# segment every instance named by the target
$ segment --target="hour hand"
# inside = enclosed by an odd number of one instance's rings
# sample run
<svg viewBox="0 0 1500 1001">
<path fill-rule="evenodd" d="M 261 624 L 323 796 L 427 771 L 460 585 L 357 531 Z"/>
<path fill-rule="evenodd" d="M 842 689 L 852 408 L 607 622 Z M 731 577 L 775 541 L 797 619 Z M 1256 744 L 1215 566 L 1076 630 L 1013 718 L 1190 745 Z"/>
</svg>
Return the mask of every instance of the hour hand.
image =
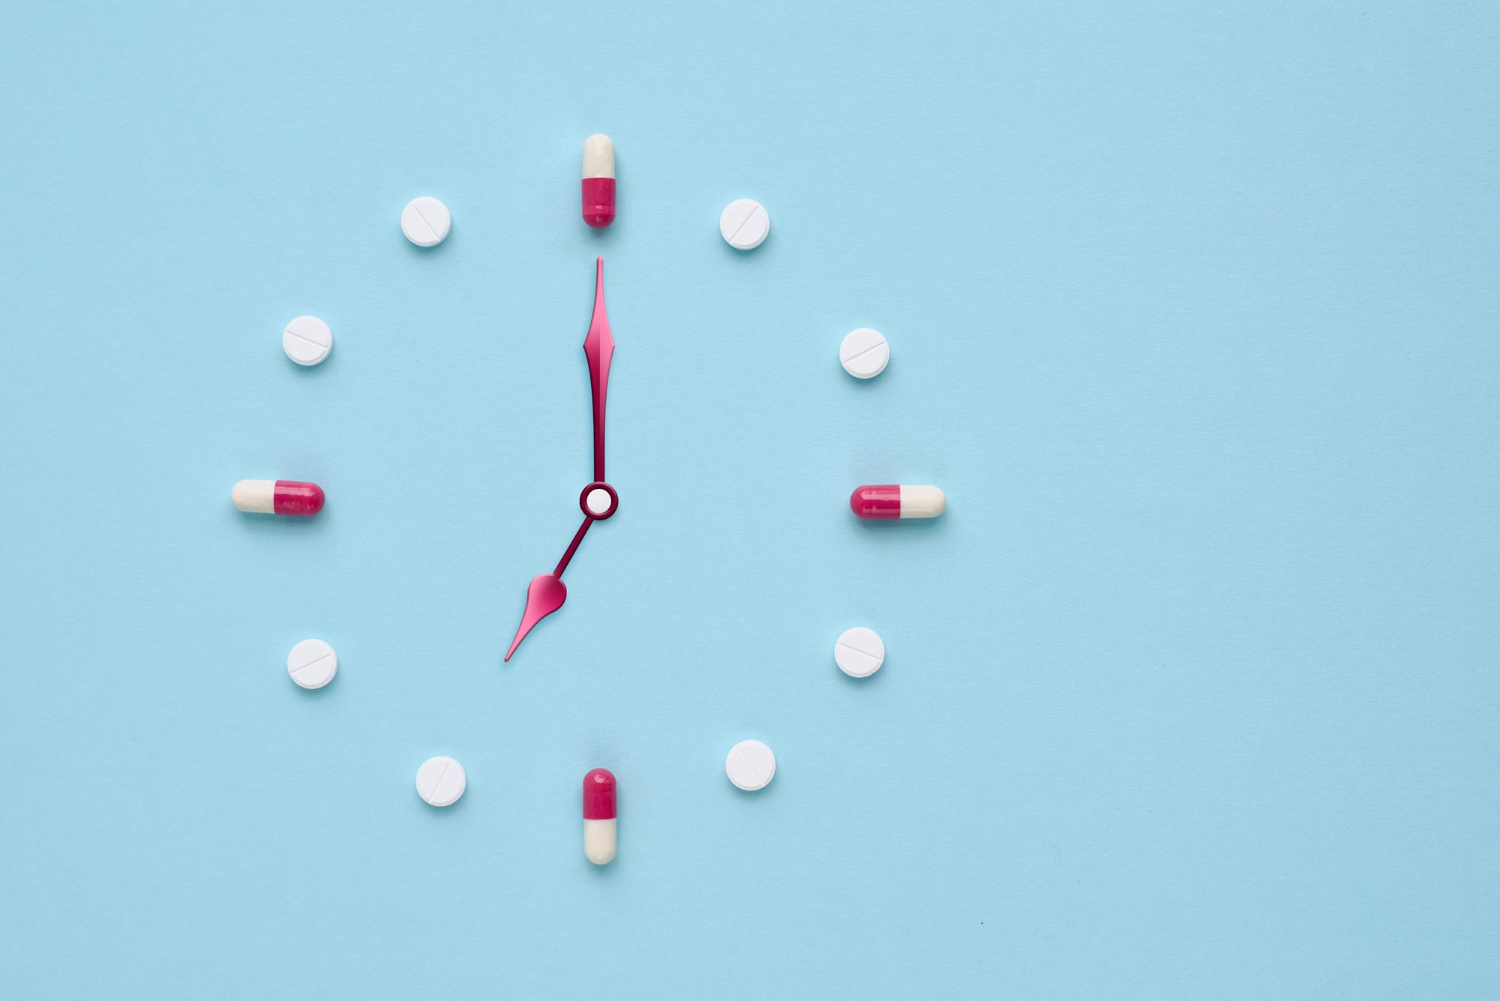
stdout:
<svg viewBox="0 0 1500 1001">
<path fill-rule="evenodd" d="M 605 482 L 605 417 L 609 371 L 615 345 L 608 323 L 602 283 L 602 257 L 596 259 L 596 292 L 593 312 L 584 347 L 590 373 L 594 422 L 594 481 L 587 485 L 579 498 L 585 519 L 553 572 L 535 577 L 529 584 L 525 609 L 513 641 L 504 659 L 508 661 L 531 630 L 544 618 L 562 608 L 568 592 L 561 577 L 591 524 L 613 516 L 618 505 L 618 498 L 612 486 Z"/>
<path fill-rule="evenodd" d="M 556 574 L 543 574 L 534 578 L 528 588 L 526 604 L 521 622 L 504 660 L 508 662 L 522 641 L 535 625 L 562 606 L 566 598 L 566 586 Z"/>
<path fill-rule="evenodd" d="M 504 660 L 508 661 L 526 636 L 542 619 L 561 608 L 566 599 L 567 591 L 561 577 L 588 529 L 596 518 L 587 515 L 565 553 L 552 573 L 537 576 L 529 583 L 526 602 L 521 622 Z"/>
</svg>

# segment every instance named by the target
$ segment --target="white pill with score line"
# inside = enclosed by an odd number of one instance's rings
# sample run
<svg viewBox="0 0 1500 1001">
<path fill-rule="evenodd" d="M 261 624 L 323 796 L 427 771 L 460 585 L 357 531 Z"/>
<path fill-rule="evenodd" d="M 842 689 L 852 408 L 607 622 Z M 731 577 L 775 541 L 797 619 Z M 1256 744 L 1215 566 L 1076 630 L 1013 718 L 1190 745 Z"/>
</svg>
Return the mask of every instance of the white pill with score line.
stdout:
<svg viewBox="0 0 1500 1001">
<path fill-rule="evenodd" d="M 283 330 L 283 348 L 288 357 L 299 365 L 306 366 L 317 365 L 326 359 L 331 351 L 333 337 L 329 325 L 316 316 L 305 315 L 294 318 Z"/>
<path fill-rule="evenodd" d="M 874 674 L 882 666 L 885 654 L 884 642 L 877 633 L 867 627 L 853 627 L 842 633 L 836 642 L 834 652 L 836 664 L 843 673 L 854 678 L 864 678 Z"/>
<path fill-rule="evenodd" d="M 752 250 L 761 245 L 769 234 L 770 225 L 768 211 L 758 202 L 751 199 L 738 199 L 727 206 L 721 214 L 720 229 L 723 239 L 737 250 Z"/>
<path fill-rule="evenodd" d="M 466 773 L 462 765 L 452 758 L 445 756 L 436 756 L 425 761 L 419 769 L 416 778 L 416 788 L 419 795 L 426 803 L 435 807 L 447 807 L 457 801 L 463 794 L 466 788 Z"/>
<path fill-rule="evenodd" d="M 327 642 L 317 639 L 306 639 L 296 644 L 288 654 L 287 667 L 289 675 L 296 684 L 305 689 L 319 689 L 330 683 L 337 673 L 338 659 L 334 650 Z"/>
<path fill-rule="evenodd" d="M 847 334 L 841 343 L 839 353 L 841 364 L 847 373 L 859 379 L 870 379 L 884 371 L 890 360 L 890 349 L 887 340 L 880 332 L 870 328 L 858 328 Z"/>
<path fill-rule="evenodd" d="M 738 788 L 745 791 L 757 791 L 766 787 L 775 775 L 776 763 L 774 754 L 766 744 L 758 740 L 749 739 L 740 742 L 732 747 L 727 756 L 725 765 L 727 777 Z"/>
<path fill-rule="evenodd" d="M 452 220 L 450 211 L 444 203 L 432 196 L 421 196 L 408 203 L 401 214 L 401 230 L 409 241 L 419 247 L 430 248 L 443 242 L 450 233 Z"/>
</svg>

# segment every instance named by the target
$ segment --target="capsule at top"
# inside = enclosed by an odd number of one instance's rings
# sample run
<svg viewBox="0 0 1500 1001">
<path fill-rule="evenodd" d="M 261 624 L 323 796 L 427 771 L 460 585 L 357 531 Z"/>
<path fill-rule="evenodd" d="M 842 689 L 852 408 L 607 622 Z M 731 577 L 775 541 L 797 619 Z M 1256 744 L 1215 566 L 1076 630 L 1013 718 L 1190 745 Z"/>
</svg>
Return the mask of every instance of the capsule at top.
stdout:
<svg viewBox="0 0 1500 1001">
<path fill-rule="evenodd" d="M 615 155 L 612 141 L 607 135 L 595 134 L 585 139 L 582 162 L 582 217 L 591 228 L 600 229 L 608 227 L 615 217 Z"/>
<path fill-rule="evenodd" d="M 935 486 L 887 485 L 863 485 L 854 490 L 850 498 L 850 507 L 856 515 L 863 519 L 915 519 L 932 518 L 942 514 L 946 506 L 946 496 L 943 490 Z"/>
<path fill-rule="evenodd" d="M 317 514 L 323 508 L 325 501 L 324 491 L 315 483 L 290 481 L 242 480 L 233 487 L 231 497 L 233 505 L 241 511 L 252 513 L 269 513 L 288 516 L 309 516 Z"/>
<path fill-rule="evenodd" d="M 585 775 L 583 783 L 584 851 L 589 861 L 597 865 L 607 864 L 615 858 L 617 843 L 616 797 L 616 779 L 610 771 L 596 767 Z"/>
</svg>

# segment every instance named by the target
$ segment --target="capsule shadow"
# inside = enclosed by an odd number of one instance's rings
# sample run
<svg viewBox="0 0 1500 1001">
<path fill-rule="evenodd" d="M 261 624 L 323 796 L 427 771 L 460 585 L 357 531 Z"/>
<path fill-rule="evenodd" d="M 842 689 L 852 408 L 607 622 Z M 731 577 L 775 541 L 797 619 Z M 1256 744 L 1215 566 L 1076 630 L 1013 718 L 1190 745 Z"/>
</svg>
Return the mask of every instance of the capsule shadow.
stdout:
<svg viewBox="0 0 1500 1001">
<path fill-rule="evenodd" d="M 264 534 L 303 533 L 320 531 L 319 523 L 329 517 L 327 504 L 316 516 L 291 516 L 238 511 L 231 506 L 245 530 L 253 533 Z"/>
<path fill-rule="evenodd" d="M 864 519 L 853 516 L 863 530 L 877 535 L 889 532 L 898 535 L 916 532 L 935 532 L 942 531 L 948 517 L 947 513 L 934 518 L 900 519 Z"/>
</svg>

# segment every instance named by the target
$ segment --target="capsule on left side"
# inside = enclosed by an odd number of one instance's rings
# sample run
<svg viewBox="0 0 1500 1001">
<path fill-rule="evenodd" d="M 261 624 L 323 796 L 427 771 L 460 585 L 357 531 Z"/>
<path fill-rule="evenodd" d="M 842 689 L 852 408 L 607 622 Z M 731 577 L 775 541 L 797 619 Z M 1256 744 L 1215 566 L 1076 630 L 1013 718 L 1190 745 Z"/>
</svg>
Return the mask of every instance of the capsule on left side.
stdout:
<svg viewBox="0 0 1500 1001">
<path fill-rule="evenodd" d="M 231 497 L 233 505 L 241 511 L 251 513 L 266 513 L 288 516 L 309 516 L 317 514 L 324 507 L 325 495 L 321 487 L 314 483 L 293 481 L 241 480 L 233 487 Z"/>
</svg>

